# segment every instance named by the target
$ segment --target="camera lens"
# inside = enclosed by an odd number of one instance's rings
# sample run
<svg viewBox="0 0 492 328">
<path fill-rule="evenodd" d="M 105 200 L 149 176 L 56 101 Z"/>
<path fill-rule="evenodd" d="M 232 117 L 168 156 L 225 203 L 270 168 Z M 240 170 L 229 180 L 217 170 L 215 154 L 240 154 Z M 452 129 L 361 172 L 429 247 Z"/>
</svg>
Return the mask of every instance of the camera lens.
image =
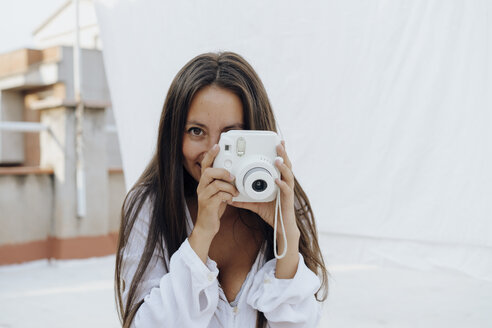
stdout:
<svg viewBox="0 0 492 328">
<path fill-rule="evenodd" d="M 254 191 L 258 192 L 262 192 L 267 189 L 267 182 L 263 180 L 259 179 L 257 180 L 256 180 L 252 183 L 252 187 Z"/>
<path fill-rule="evenodd" d="M 247 171 L 243 178 L 239 178 L 240 185 L 244 190 L 245 194 L 250 198 L 250 201 L 258 201 L 262 202 L 274 195 L 276 191 L 274 179 L 271 173 L 264 167 L 261 167 L 266 164 L 260 162 L 254 167 L 253 167 Z"/>
</svg>

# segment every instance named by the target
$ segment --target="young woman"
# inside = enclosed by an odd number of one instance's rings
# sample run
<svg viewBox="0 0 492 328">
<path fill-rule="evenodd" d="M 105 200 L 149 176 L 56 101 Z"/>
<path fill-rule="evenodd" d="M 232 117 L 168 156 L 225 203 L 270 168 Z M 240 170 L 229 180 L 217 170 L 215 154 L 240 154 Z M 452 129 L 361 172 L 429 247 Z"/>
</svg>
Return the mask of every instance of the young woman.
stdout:
<svg viewBox="0 0 492 328">
<path fill-rule="evenodd" d="M 277 238 L 278 254 L 284 250 L 284 236 L 281 229 L 273 236 L 275 203 L 234 203 L 231 198 L 238 195 L 233 178 L 225 169 L 212 168 L 213 161 L 219 151 L 217 144 L 221 133 L 233 129 L 262 130 L 276 131 L 275 119 L 264 87 L 252 67 L 239 55 L 230 52 L 200 54 L 181 69 L 170 86 L 161 115 L 156 152 L 146 169 L 125 199 L 116 262 L 116 295 L 119 313 L 125 327 L 315 327 L 320 315 L 320 302 L 326 298 L 327 274 L 319 247 L 315 222 L 308 198 L 293 175 L 291 163 L 287 155 L 284 142 L 277 147 L 277 153 L 284 161 L 275 161 L 282 177 L 275 182 L 280 190 L 282 211 L 288 252 L 282 259 L 273 258 L 273 238 Z"/>
</svg>

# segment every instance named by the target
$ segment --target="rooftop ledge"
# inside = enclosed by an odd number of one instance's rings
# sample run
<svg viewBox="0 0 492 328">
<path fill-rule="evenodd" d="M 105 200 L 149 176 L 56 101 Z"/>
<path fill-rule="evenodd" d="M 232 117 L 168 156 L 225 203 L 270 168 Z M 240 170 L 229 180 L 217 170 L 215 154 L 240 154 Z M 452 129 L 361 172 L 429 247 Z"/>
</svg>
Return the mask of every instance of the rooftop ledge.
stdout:
<svg viewBox="0 0 492 328">
<path fill-rule="evenodd" d="M 12 167 L 0 167 L 0 175 L 27 175 L 31 174 L 42 175 L 50 175 L 54 173 L 54 172 L 53 168 L 47 167 L 40 167 L 18 166 L 14 166 Z"/>
<path fill-rule="evenodd" d="M 50 175 L 54 174 L 54 169 L 49 167 L 21 166 L 13 166 L 11 167 L 0 167 L 0 175 L 27 175 L 31 174 L 40 175 Z M 108 174 L 123 174 L 123 169 L 119 167 L 109 167 L 108 170 Z"/>
<path fill-rule="evenodd" d="M 38 63 L 55 62 L 61 60 L 60 47 L 56 46 L 40 50 L 27 48 L 16 50 L 6 53 L 0 54 L 0 76 L 6 76 L 14 74 L 27 72 L 30 66 Z"/>
</svg>

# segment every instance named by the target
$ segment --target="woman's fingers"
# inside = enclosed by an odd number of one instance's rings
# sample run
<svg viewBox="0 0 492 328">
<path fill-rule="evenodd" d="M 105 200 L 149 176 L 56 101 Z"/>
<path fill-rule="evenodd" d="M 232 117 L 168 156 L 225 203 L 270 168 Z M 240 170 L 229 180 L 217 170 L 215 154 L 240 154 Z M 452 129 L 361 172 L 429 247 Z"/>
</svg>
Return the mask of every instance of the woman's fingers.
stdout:
<svg viewBox="0 0 492 328">
<path fill-rule="evenodd" d="M 285 147 L 285 143 L 286 142 L 282 141 L 282 144 L 276 146 L 277 155 L 283 158 L 284 162 L 285 165 L 290 169 L 292 169 L 292 165 L 290 160 L 286 152 Z"/>
<path fill-rule="evenodd" d="M 238 192 L 233 184 L 234 178 L 228 171 L 222 168 L 215 168 L 211 167 L 215 158 L 220 150 L 217 144 L 216 144 L 206 153 L 201 163 L 202 176 L 201 176 L 197 190 L 198 196 L 200 201 L 207 201 L 213 198 L 225 201 L 232 199 Z M 230 196 L 225 196 L 226 194 Z"/>
<path fill-rule="evenodd" d="M 235 196 L 239 195 L 239 193 L 236 188 L 236 187 L 229 183 L 221 180 L 215 180 L 207 186 L 202 190 L 204 191 L 199 194 L 200 199 L 206 200 L 207 199 L 211 198 L 215 195 L 220 192 L 225 192 L 235 197 Z"/>
<path fill-rule="evenodd" d="M 277 146 L 276 151 L 277 149 L 277 154 L 283 159 L 283 163 L 280 162 L 282 161 L 275 161 L 275 165 L 279 170 L 281 174 L 282 178 L 282 180 L 286 182 L 291 188 L 294 188 L 294 176 L 292 172 L 292 165 L 290 160 L 286 152 L 285 147 L 285 141 L 282 140 L 281 144 Z"/>
<path fill-rule="evenodd" d="M 216 205 L 220 205 L 218 204 L 223 203 L 228 202 L 226 203 L 232 202 L 233 195 L 227 192 L 223 191 L 220 191 L 213 195 L 210 200 L 216 202 Z"/>
<path fill-rule="evenodd" d="M 287 196 L 291 196 L 293 194 L 293 190 L 291 186 L 290 187 L 288 183 L 279 179 L 276 179 L 275 181 L 281 191 L 281 193 Z"/>
<path fill-rule="evenodd" d="M 294 186 L 294 176 L 291 170 L 286 164 L 281 162 L 280 160 L 276 160 L 275 163 L 276 166 L 279 170 L 283 181 L 285 181 L 292 189 Z"/>
<path fill-rule="evenodd" d="M 217 155 L 219 151 L 219 148 L 218 144 L 215 144 L 210 150 L 206 152 L 204 157 L 202 160 L 201 165 L 201 169 L 203 175 L 204 170 L 211 167 L 215 158 Z"/>
<path fill-rule="evenodd" d="M 204 188 L 205 187 L 215 180 L 222 180 L 231 183 L 234 181 L 234 176 L 231 175 L 226 169 L 218 168 L 213 168 L 209 167 L 205 169 L 202 168 L 202 175 L 200 179 L 199 186 L 199 188 L 201 184 Z"/>
</svg>

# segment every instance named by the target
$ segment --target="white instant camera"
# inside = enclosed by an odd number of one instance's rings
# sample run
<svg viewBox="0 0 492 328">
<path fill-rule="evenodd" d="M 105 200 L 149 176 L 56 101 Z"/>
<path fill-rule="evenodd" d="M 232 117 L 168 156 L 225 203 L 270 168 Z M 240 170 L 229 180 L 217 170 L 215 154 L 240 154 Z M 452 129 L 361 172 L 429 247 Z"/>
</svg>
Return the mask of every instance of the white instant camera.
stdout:
<svg viewBox="0 0 492 328">
<path fill-rule="evenodd" d="M 274 163 L 277 158 L 283 159 L 277 156 L 276 150 L 276 146 L 281 143 L 281 139 L 275 132 L 269 131 L 247 130 L 232 130 L 221 134 L 219 142 L 220 150 L 213 164 L 213 168 L 224 168 L 235 176 L 235 185 L 241 195 L 233 198 L 233 201 L 244 202 L 269 202 L 276 199 L 278 188 L 275 182 L 275 178 L 280 178 L 280 174 Z"/>
</svg>

